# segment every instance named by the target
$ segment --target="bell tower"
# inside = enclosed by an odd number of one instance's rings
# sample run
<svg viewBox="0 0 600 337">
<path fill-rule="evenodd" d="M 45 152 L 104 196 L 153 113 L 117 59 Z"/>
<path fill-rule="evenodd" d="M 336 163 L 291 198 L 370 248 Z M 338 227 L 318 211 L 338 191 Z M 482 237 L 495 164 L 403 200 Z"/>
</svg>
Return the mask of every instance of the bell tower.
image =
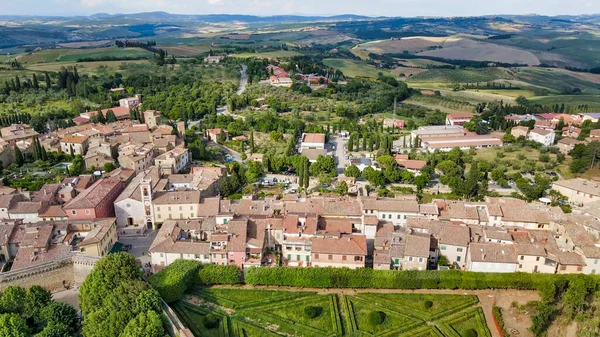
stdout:
<svg viewBox="0 0 600 337">
<path fill-rule="evenodd" d="M 148 229 L 154 229 L 154 218 L 152 200 L 152 179 L 148 178 L 144 178 L 140 183 L 141 199 L 143 206 L 144 212 L 145 224 Z"/>
</svg>

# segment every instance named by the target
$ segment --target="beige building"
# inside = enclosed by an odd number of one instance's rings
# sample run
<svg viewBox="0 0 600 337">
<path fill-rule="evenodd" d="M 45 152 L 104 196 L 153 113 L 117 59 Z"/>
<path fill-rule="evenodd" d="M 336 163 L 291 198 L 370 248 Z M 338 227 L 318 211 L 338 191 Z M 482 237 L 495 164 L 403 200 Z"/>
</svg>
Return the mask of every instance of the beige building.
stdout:
<svg viewBox="0 0 600 337">
<path fill-rule="evenodd" d="M 166 174 L 177 173 L 179 172 L 187 166 L 191 160 L 191 156 L 187 148 L 179 147 L 174 149 L 156 157 L 155 160 L 155 164 L 161 171 L 161 172 Z"/>
<path fill-rule="evenodd" d="M 520 243 L 514 245 L 518 260 L 517 272 L 538 273 L 546 273 L 555 274 L 557 267 L 557 263 L 556 259 L 549 255 L 544 247 L 538 244 L 526 243 Z"/>
<path fill-rule="evenodd" d="M 160 111 L 154 110 L 148 110 L 143 112 L 144 119 L 144 123 L 151 129 L 156 128 L 159 124 L 162 117 Z"/>
<path fill-rule="evenodd" d="M 195 190 L 191 190 L 187 191 L 163 191 L 155 193 L 152 200 L 154 219 L 154 223 L 161 223 L 167 220 L 176 219 L 193 219 L 198 217 L 201 195 L 201 191 Z"/>
<path fill-rule="evenodd" d="M 517 139 L 522 136 L 522 137 L 527 138 L 529 132 L 529 128 L 524 126 L 516 126 L 511 129 L 511 135 L 515 137 L 515 139 Z"/>
<path fill-rule="evenodd" d="M 317 267 L 346 267 L 351 269 L 364 268 L 367 254 L 366 236 L 362 235 L 344 235 L 338 238 L 314 238 L 312 241 L 312 252 L 311 254 L 312 266 Z"/>
<path fill-rule="evenodd" d="M 574 178 L 576 179 L 560 180 L 553 183 L 552 188 L 567 197 L 569 202 L 576 205 L 584 205 L 595 202 L 600 200 L 600 187 L 598 183 L 593 181 L 580 178 Z"/>
<path fill-rule="evenodd" d="M 101 221 L 96 220 L 93 225 L 96 226 L 86 233 L 85 237 L 78 245 L 80 252 L 85 255 L 96 256 L 100 257 L 106 255 L 110 252 L 117 240 L 116 223 L 116 219 L 112 218 L 108 218 Z"/>
<path fill-rule="evenodd" d="M 438 237 L 439 237 L 438 241 L 439 253 L 447 258 L 449 263 L 457 265 L 460 269 L 464 269 L 466 265 L 466 260 L 468 248 L 470 241 L 470 229 L 466 226 L 443 224 L 445 225 L 440 225 Z"/>
<path fill-rule="evenodd" d="M 81 135 L 67 135 L 60 140 L 60 144 L 62 152 L 69 154 L 71 153 L 72 148 L 75 155 L 85 155 L 87 151 L 88 147 L 88 137 Z"/>
<path fill-rule="evenodd" d="M 577 140 L 572 138 L 563 138 L 557 142 L 557 146 L 559 150 L 562 154 L 566 155 L 570 154 L 568 153 L 573 150 L 577 144 L 586 144 L 586 142 Z"/>
<path fill-rule="evenodd" d="M 118 160 L 121 167 L 128 169 L 134 170 L 136 174 L 137 174 L 153 166 L 154 162 L 154 153 L 153 148 L 151 144 L 142 145 L 133 143 L 127 143 L 120 146 L 118 152 L 119 153 Z"/>
</svg>

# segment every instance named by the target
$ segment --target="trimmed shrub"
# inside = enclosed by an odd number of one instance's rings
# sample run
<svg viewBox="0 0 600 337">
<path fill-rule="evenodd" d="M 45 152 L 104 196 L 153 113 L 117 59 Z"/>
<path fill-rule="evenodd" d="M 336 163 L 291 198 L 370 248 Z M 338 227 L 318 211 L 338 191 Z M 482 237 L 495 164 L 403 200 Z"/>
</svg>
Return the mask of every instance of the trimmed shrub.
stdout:
<svg viewBox="0 0 600 337">
<path fill-rule="evenodd" d="M 462 332 L 461 336 L 464 337 L 477 337 L 478 335 L 476 330 L 472 329 L 468 329 L 463 332 Z"/>
<path fill-rule="evenodd" d="M 388 289 L 465 289 L 469 290 L 484 289 L 504 289 L 537 290 L 549 283 L 555 284 L 557 288 L 574 280 L 581 279 L 595 289 L 600 284 L 599 279 L 590 275 L 570 274 L 559 275 L 551 274 L 508 273 L 504 274 L 467 272 L 457 270 L 443 271 L 404 271 L 386 270 L 335 268 L 299 268 L 283 267 L 267 268 L 253 267 L 246 270 L 245 275 L 245 283 L 252 285 L 272 285 L 317 288 L 365 288 Z"/>
<path fill-rule="evenodd" d="M 182 299 L 185 293 L 191 286 L 193 284 L 194 276 L 201 264 L 196 261 L 179 259 L 169 266 L 149 278 L 149 282 L 154 289 L 156 289 L 164 300 L 169 303 L 175 302 Z"/>
<path fill-rule="evenodd" d="M 304 308 L 304 315 L 308 318 L 312 319 L 318 317 L 322 312 L 322 308 L 320 307 L 312 306 L 308 306 Z"/>
<path fill-rule="evenodd" d="M 202 285 L 225 284 L 236 284 L 241 282 L 241 270 L 237 266 L 231 265 L 224 266 L 222 265 L 217 265 L 209 264 L 207 265 L 202 265 L 198 271 L 196 276 L 195 283 Z"/>
<path fill-rule="evenodd" d="M 425 309 L 429 309 L 433 307 L 433 302 L 428 300 L 424 302 L 424 307 Z"/>
<path fill-rule="evenodd" d="M 386 315 L 384 312 L 380 311 L 373 311 L 368 314 L 368 321 L 371 326 L 375 326 L 380 325 L 385 321 Z"/>
<path fill-rule="evenodd" d="M 213 314 L 208 314 L 202 318 L 202 323 L 206 329 L 213 329 L 219 326 L 219 317 Z"/>
</svg>

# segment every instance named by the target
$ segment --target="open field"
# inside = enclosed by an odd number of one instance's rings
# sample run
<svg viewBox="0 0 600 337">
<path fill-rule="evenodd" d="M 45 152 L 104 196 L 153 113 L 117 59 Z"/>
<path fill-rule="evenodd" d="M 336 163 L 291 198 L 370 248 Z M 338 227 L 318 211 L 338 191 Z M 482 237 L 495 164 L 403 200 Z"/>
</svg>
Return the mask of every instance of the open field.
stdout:
<svg viewBox="0 0 600 337">
<path fill-rule="evenodd" d="M 543 68 L 519 68 L 515 73 L 515 77 L 519 80 L 532 84 L 536 86 L 545 87 L 558 93 L 571 91 L 575 88 L 581 89 L 584 94 L 600 94 L 600 84 L 581 79 L 577 77 L 571 76 L 570 72 L 561 72 Z"/>
<path fill-rule="evenodd" d="M 498 148 L 493 148 L 477 149 L 476 154 L 473 158 L 475 160 L 484 160 L 488 162 L 495 162 L 506 167 L 506 172 L 510 174 L 511 173 L 533 170 L 539 172 L 555 171 L 560 173 L 565 178 L 572 178 L 573 176 L 570 172 L 569 167 L 571 160 L 568 158 L 554 168 L 547 169 L 543 166 L 547 163 L 540 162 L 539 157 L 540 153 L 539 150 L 527 147 L 524 148 L 513 146 L 514 151 L 510 152 L 506 150 L 508 147 Z M 549 153 L 550 161 L 557 162 L 557 155 Z M 503 157 L 499 158 L 497 153 L 502 153 Z"/>
<path fill-rule="evenodd" d="M 505 69 L 499 68 L 483 68 L 481 69 L 431 69 L 426 72 L 413 76 L 409 81 L 416 82 L 450 83 L 472 83 L 493 81 L 503 79 L 510 79 L 512 78 Z"/>
<path fill-rule="evenodd" d="M 535 97 L 535 93 L 531 90 L 521 89 L 516 90 L 504 89 L 467 89 L 466 91 L 492 95 L 506 96 L 516 98 L 522 96 L 529 98 Z"/>
<path fill-rule="evenodd" d="M 352 60 L 348 59 L 325 59 L 324 62 L 325 65 L 333 68 L 341 70 L 346 76 L 353 77 L 369 77 L 376 78 L 380 72 L 389 75 L 391 71 L 383 69 L 378 69 L 373 66 L 361 61 Z"/>
<path fill-rule="evenodd" d="M 196 337 L 247 337 L 280 336 L 332 337 L 373 335 L 378 336 L 422 336 L 449 337 L 464 336 L 469 329 L 474 329 L 479 337 L 491 337 L 477 296 L 471 295 L 398 293 L 371 293 L 363 292 L 353 295 L 344 295 L 332 293 L 323 295 L 308 291 L 297 292 L 278 290 L 254 290 L 217 287 L 219 288 L 197 288 L 183 300 L 174 304 L 173 308 L 185 326 L 189 328 Z M 375 314 L 382 318 L 381 323 L 374 323 L 368 317 Z M 210 315 L 216 316 L 216 322 L 208 326 L 206 317 Z M 310 307 L 313 313 L 309 315 L 305 310 Z"/>
<path fill-rule="evenodd" d="M 173 55 L 177 57 L 187 57 L 196 56 L 203 53 L 210 51 L 210 45 L 186 46 L 188 45 L 178 45 L 176 46 L 160 46 L 158 47 L 165 50 L 170 54 L 168 55 Z"/>
<path fill-rule="evenodd" d="M 425 68 L 429 66 L 439 66 L 450 65 L 450 64 L 442 62 L 426 59 L 401 59 L 401 57 L 398 61 L 399 63 L 408 67 Z"/>
<path fill-rule="evenodd" d="M 600 95 L 557 95 L 555 96 L 535 97 L 530 99 L 532 102 L 544 105 L 548 105 L 561 104 L 563 103 L 573 109 L 572 112 L 588 112 L 592 112 L 600 110 Z M 585 109 L 581 106 L 587 106 L 587 109 Z"/>
<path fill-rule="evenodd" d="M 515 63 L 531 65 L 539 65 L 540 61 L 535 54 L 529 51 L 510 47 L 503 46 L 487 42 L 478 41 L 465 38 L 449 39 L 445 40 L 442 49 L 430 50 L 418 53 L 418 55 L 430 56 L 451 59 L 463 59 L 479 61 L 486 61 L 508 63 Z"/>
<path fill-rule="evenodd" d="M 392 53 L 397 54 L 405 52 L 416 53 L 429 50 L 430 48 L 443 46 L 444 41 L 450 38 L 444 37 L 409 37 L 411 38 L 406 38 L 391 40 L 381 40 L 364 43 L 357 46 L 357 49 L 361 49 L 371 53 L 381 53 L 379 54 Z"/>
<path fill-rule="evenodd" d="M 153 53 L 139 48 L 121 48 L 111 47 L 109 48 L 83 49 L 61 49 L 45 50 L 30 54 L 23 55 L 18 58 L 19 62 L 25 64 L 40 63 L 76 61 L 83 58 L 99 58 L 104 57 L 127 58 L 152 57 Z"/>
<path fill-rule="evenodd" d="M 413 96 L 412 98 L 403 102 L 404 103 L 416 105 L 425 107 L 432 110 L 439 110 L 446 113 L 456 113 L 473 112 L 473 106 L 466 102 L 462 101 L 447 99 L 442 97 L 430 96 Z"/>
<path fill-rule="evenodd" d="M 392 73 L 396 75 L 401 77 L 405 77 L 409 78 L 415 75 L 428 71 L 427 69 L 419 68 L 401 67 L 399 67 L 393 70 L 392 69 Z"/>
<path fill-rule="evenodd" d="M 254 53 L 245 53 L 235 54 L 231 55 L 234 57 L 245 58 L 250 58 L 254 57 L 259 58 L 272 58 L 289 57 L 296 56 L 300 55 L 300 54 L 294 51 L 279 50 L 277 51 L 268 52 Z"/>
</svg>

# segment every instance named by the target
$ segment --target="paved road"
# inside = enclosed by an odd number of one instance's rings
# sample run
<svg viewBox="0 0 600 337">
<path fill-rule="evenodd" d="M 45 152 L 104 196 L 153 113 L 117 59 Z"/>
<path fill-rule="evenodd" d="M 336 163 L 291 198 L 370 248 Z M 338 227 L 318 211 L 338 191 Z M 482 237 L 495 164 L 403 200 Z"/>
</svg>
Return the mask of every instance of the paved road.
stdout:
<svg viewBox="0 0 600 337">
<path fill-rule="evenodd" d="M 224 152 L 225 154 L 229 154 L 232 158 L 235 161 L 239 162 L 243 162 L 242 157 L 241 159 L 241 154 L 233 150 L 222 145 L 211 141 L 209 144 L 209 145 L 213 146 L 217 146 L 221 148 Z"/>
<path fill-rule="evenodd" d="M 132 249 L 128 252 L 131 254 L 137 259 L 140 259 L 143 264 L 150 262 L 150 258 L 148 254 L 148 250 L 156 235 L 158 231 L 153 231 L 148 233 L 144 236 L 120 236 L 118 241 L 126 245 L 132 245 Z"/>
<path fill-rule="evenodd" d="M 334 158 L 337 164 L 337 173 L 342 175 L 349 161 L 345 159 L 346 153 L 346 145 L 347 141 L 341 137 L 337 136 L 330 136 L 330 142 L 335 145 L 336 148 L 334 154 Z"/>
</svg>

